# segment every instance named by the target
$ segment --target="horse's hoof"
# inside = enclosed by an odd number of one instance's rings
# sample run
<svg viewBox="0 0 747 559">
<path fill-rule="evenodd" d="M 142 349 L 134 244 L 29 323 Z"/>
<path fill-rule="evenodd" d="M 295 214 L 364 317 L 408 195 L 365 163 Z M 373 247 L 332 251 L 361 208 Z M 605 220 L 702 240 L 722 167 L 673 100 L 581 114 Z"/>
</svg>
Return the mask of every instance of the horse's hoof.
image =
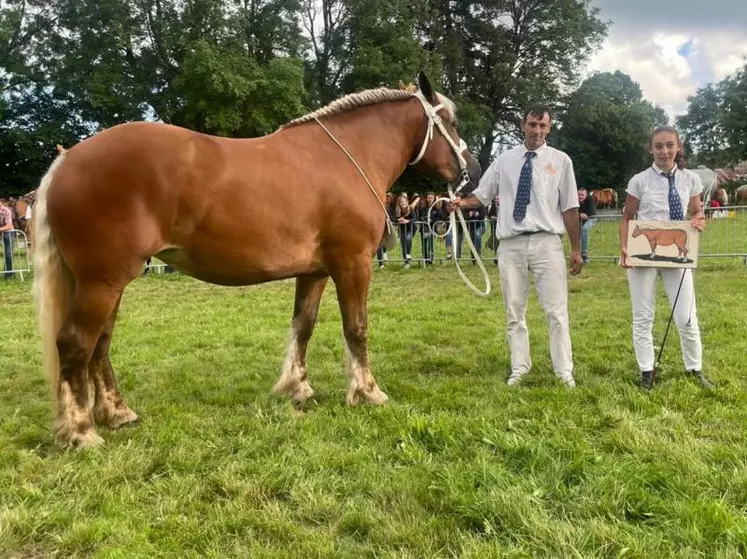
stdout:
<svg viewBox="0 0 747 559">
<path fill-rule="evenodd" d="M 347 405 L 354 406 L 360 403 L 366 403 L 374 405 L 383 405 L 388 401 L 388 397 L 376 384 L 370 390 L 366 391 L 358 387 L 349 390 L 346 399 Z"/>
<path fill-rule="evenodd" d="M 69 449 L 74 449 L 81 450 L 89 448 L 95 448 L 104 445 L 104 439 L 98 435 L 93 428 L 90 428 L 82 433 L 75 433 L 67 440 L 62 440 L 58 438 L 58 442 L 62 448 Z"/>
<path fill-rule="evenodd" d="M 298 386 L 292 394 L 291 399 L 292 403 L 297 404 L 301 404 L 303 403 L 313 396 L 314 392 L 310 385 L 307 381 L 302 381 Z"/>
<path fill-rule="evenodd" d="M 378 386 L 375 386 L 373 390 L 363 395 L 367 403 L 374 405 L 382 405 L 388 402 L 389 398 L 387 394 L 382 391 Z"/>
<path fill-rule="evenodd" d="M 125 408 L 117 410 L 110 418 L 107 424 L 110 428 L 115 429 L 125 425 L 137 422 L 139 418 L 137 414 L 126 406 Z"/>
</svg>

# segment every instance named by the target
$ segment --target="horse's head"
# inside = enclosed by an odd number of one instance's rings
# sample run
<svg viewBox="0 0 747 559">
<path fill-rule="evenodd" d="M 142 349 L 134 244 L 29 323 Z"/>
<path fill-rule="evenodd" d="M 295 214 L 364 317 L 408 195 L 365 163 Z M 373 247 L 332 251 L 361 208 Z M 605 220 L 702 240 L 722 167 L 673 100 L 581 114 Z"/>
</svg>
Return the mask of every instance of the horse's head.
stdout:
<svg viewBox="0 0 747 559">
<path fill-rule="evenodd" d="M 632 237 L 635 238 L 641 235 L 641 231 L 639 226 L 637 225 L 636 225 L 632 234 Z"/>
<path fill-rule="evenodd" d="M 419 90 L 415 94 L 422 104 L 425 115 L 423 140 L 410 164 L 426 175 L 455 184 L 455 190 L 465 196 L 476 188 L 482 173 L 480 165 L 470 153 L 466 144 L 460 137 L 457 131 L 457 124 L 454 103 L 444 96 L 436 92 L 425 74 L 421 72 L 419 76 Z"/>
</svg>

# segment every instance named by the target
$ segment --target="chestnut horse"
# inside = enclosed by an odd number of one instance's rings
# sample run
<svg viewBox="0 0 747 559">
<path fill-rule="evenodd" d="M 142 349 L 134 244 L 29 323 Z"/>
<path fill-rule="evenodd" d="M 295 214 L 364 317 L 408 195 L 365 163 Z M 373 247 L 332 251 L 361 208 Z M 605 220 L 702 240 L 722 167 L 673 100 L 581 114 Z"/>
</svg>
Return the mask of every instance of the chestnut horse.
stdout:
<svg viewBox="0 0 747 559">
<path fill-rule="evenodd" d="M 667 246 L 676 245 L 678 250 L 677 258 L 684 261 L 687 256 L 688 250 L 686 246 L 687 234 L 685 230 L 679 229 L 668 229 L 662 230 L 651 228 L 640 228 L 637 224 L 631 236 L 635 238 L 643 234 L 647 239 L 650 245 L 652 258 L 656 257 L 655 250 L 657 246 Z"/>
<path fill-rule="evenodd" d="M 123 288 L 138 276 L 145 261 L 153 255 L 182 272 L 203 281 L 223 285 L 250 285 L 293 277 L 297 278 L 290 344 L 275 392 L 287 394 L 298 403 L 314 394 L 307 379 L 306 348 L 314 328 L 320 299 L 330 276 L 334 282 L 341 311 L 349 381 L 346 402 L 381 404 L 388 400 L 370 372 L 367 344 L 367 304 L 372 256 L 383 236 L 386 218 L 380 202 L 408 165 L 439 180 L 453 182 L 461 178 L 465 193 L 476 188 L 481 169 L 457 135 L 454 104 L 435 91 L 422 73 L 417 93 L 381 88 L 348 95 L 261 138 L 229 139 L 205 135 L 170 125 L 140 122 L 116 125 L 59 154 L 41 182 L 34 210 L 36 292 L 46 368 L 56 400 L 55 438 L 62 447 L 101 445 L 94 423 L 117 427 L 137 419 L 120 392 L 108 353 Z"/>
<path fill-rule="evenodd" d="M 734 197 L 734 205 L 741 205 L 745 202 L 747 202 L 747 185 L 743 185 L 735 190 Z"/>
<path fill-rule="evenodd" d="M 600 208 L 617 208 L 618 198 L 617 192 L 611 188 L 605 188 L 600 190 L 593 190 L 591 194 L 596 206 Z"/>
</svg>

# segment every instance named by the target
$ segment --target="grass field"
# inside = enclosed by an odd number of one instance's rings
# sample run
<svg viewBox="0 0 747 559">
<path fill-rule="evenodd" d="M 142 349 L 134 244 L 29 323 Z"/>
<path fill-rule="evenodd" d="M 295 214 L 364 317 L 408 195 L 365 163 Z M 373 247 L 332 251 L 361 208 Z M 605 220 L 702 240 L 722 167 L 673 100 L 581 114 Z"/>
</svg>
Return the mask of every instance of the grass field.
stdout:
<svg viewBox="0 0 747 559">
<path fill-rule="evenodd" d="M 49 394 L 42 375 L 32 313 L 31 282 L 0 282 L 0 556 L 193 557 L 216 556 L 287 557 L 734 557 L 747 555 L 747 378 L 747 268 L 741 260 L 705 260 L 695 275 L 706 370 L 719 388 L 707 394 L 683 374 L 676 331 L 670 334 L 662 365 L 661 382 L 651 395 L 638 390 L 631 340 L 629 300 L 624 272 L 612 263 L 594 262 L 570 282 L 570 308 L 578 390 L 564 390 L 552 375 L 544 316 L 533 293 L 528 317 L 535 368 L 520 388 L 507 388 L 508 359 L 502 303 L 497 287 L 488 299 L 476 298 L 461 284 L 452 265 L 405 271 L 395 264 L 375 272 L 370 299 L 370 343 L 374 374 L 392 400 L 384 407 L 346 408 L 340 321 L 333 288 L 326 293 L 307 362 L 316 399 L 301 410 L 269 394 L 284 356 L 293 301 L 292 281 L 247 288 L 220 288 L 175 274 L 139 279 L 125 293 L 111 356 L 129 405 L 142 416 L 138 426 L 117 431 L 100 429 L 106 446 L 86 452 L 62 452 L 51 442 Z M 654 337 L 660 341 L 668 315 L 661 289 Z"/>
</svg>

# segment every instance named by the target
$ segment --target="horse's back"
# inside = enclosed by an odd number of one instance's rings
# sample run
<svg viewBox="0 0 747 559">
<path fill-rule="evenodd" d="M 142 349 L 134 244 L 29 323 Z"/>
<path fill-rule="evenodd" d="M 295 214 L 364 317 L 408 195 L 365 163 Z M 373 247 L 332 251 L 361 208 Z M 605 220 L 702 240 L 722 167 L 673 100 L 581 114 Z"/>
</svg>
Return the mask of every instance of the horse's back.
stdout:
<svg viewBox="0 0 747 559">
<path fill-rule="evenodd" d="M 75 252 L 74 246 L 88 247 L 103 262 L 112 257 L 127 254 L 133 261 L 145 258 L 165 242 L 179 212 L 198 211 L 204 200 L 199 200 L 200 189 L 190 188 L 221 171 L 221 150 L 214 138 L 171 125 L 141 122 L 116 125 L 68 149 L 51 182 L 47 196 L 47 215 L 54 234 L 68 252 Z"/>
</svg>

